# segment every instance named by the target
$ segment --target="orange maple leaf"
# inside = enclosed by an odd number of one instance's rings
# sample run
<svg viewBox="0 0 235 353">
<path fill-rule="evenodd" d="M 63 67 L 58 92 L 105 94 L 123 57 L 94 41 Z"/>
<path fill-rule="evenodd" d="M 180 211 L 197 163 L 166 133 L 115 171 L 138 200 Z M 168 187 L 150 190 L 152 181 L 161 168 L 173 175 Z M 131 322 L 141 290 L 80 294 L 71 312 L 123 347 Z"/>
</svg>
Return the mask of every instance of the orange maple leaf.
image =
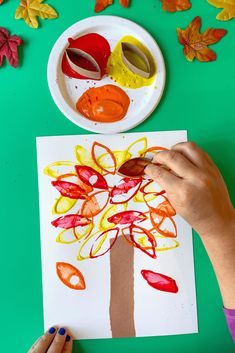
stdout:
<svg viewBox="0 0 235 353">
<path fill-rule="evenodd" d="M 113 3 L 113 0 L 96 0 L 95 8 L 95 12 L 99 12 L 103 10 L 107 7 Z"/>
<path fill-rule="evenodd" d="M 129 5 L 129 0 L 119 0 L 120 4 L 124 7 L 128 7 Z"/>
<path fill-rule="evenodd" d="M 204 32 L 200 34 L 201 20 L 199 16 L 198 16 L 193 19 L 193 20 L 188 26 L 185 30 L 177 28 L 178 38 L 179 42 L 184 46 L 183 50 L 187 60 L 191 61 L 195 58 L 202 62 L 207 62 L 216 60 L 216 53 L 207 47 L 209 45 L 214 44 L 218 42 L 227 32 L 227 30 L 221 29 L 217 29 L 209 28 Z"/>
<path fill-rule="evenodd" d="M 95 8 L 95 12 L 99 12 L 103 10 L 110 5 L 113 4 L 113 0 L 96 0 Z M 119 0 L 119 2 L 122 6 L 126 8 L 127 7 L 129 6 L 129 2 L 131 1 L 128 0 Z"/>
<path fill-rule="evenodd" d="M 192 7 L 191 6 L 190 0 L 161 0 L 163 5 L 162 4 L 162 8 L 164 11 L 173 12 L 186 10 Z"/>
</svg>

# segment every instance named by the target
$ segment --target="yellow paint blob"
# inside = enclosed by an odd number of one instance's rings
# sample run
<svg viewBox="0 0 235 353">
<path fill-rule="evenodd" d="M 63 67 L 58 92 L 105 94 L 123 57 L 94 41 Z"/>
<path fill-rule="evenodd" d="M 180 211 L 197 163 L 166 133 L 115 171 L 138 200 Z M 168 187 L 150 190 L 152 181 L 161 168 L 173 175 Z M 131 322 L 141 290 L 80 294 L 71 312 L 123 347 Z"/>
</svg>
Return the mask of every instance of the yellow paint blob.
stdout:
<svg viewBox="0 0 235 353">
<path fill-rule="evenodd" d="M 109 58 L 107 66 L 107 71 L 109 76 L 116 82 L 123 87 L 135 89 L 145 86 L 149 86 L 154 82 L 156 75 L 156 64 L 151 54 L 147 48 L 139 41 L 135 38 L 129 35 L 121 38 L 121 39 L 116 45 L 112 53 Z M 136 74 L 129 70 L 122 60 L 122 50 L 121 43 L 126 42 L 136 46 L 145 54 L 149 61 L 150 65 L 150 78 L 144 78 Z M 134 53 L 130 54 L 129 52 L 130 57 L 127 58 L 136 66 L 145 70 L 145 65 L 140 57 Z"/>
</svg>

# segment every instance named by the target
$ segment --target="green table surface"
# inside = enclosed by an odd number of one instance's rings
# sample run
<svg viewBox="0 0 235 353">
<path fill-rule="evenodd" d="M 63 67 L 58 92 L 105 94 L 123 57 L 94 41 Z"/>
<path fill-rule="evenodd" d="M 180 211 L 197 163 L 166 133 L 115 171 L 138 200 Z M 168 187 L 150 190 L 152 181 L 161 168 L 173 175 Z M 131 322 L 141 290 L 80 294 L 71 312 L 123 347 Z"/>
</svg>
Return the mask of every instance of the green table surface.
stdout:
<svg viewBox="0 0 235 353">
<path fill-rule="evenodd" d="M 94 0 L 65 0 L 49 1 L 59 11 L 59 18 L 55 20 L 41 20 L 39 29 L 35 30 L 28 27 L 22 20 L 18 21 L 14 19 L 14 13 L 19 1 L 7 0 L 0 8 L 0 25 L 21 36 L 26 43 L 19 49 L 20 65 L 16 70 L 5 64 L 0 69 L 0 105 L 1 125 L 0 132 L 1 194 L 1 226 L 0 257 L 1 275 L 0 279 L 1 295 L 0 352 L 12 352 L 25 353 L 29 347 L 43 331 L 43 318 L 38 195 L 35 136 L 83 134 L 88 132 L 74 125 L 62 115 L 54 103 L 48 89 L 46 72 L 48 57 L 54 43 L 60 34 L 71 25 L 80 20 L 93 15 Z M 192 0 L 193 5 L 191 10 L 172 14 L 162 12 L 160 0 L 133 0 L 129 9 L 122 9 L 116 0 L 114 5 L 105 10 L 103 14 L 121 16 L 132 20 L 146 28 L 156 39 L 164 54 L 167 70 L 167 82 L 164 95 L 158 107 L 149 119 L 133 130 L 137 132 L 188 129 L 189 139 L 195 141 L 210 153 L 223 173 L 233 200 L 235 200 L 234 174 L 235 154 L 235 136 L 234 131 L 235 103 L 235 21 L 221 22 L 215 19 L 218 10 L 208 4 L 206 0 Z M 235 349 L 227 329 L 222 309 L 222 302 L 215 276 L 205 250 L 197 234 L 194 234 L 194 246 L 199 330 L 198 334 L 159 337 L 106 340 L 85 340 L 74 344 L 74 352 L 95 353 L 127 352 L 132 353 L 148 352 L 173 353 L 195 352 L 232 353 Z M 211 63 L 187 62 L 182 53 L 182 48 L 177 41 L 176 27 L 185 28 L 196 15 L 201 15 L 203 23 L 202 29 L 209 27 L 226 28 L 229 32 L 220 42 L 213 46 L 218 55 L 217 60 Z"/>
</svg>

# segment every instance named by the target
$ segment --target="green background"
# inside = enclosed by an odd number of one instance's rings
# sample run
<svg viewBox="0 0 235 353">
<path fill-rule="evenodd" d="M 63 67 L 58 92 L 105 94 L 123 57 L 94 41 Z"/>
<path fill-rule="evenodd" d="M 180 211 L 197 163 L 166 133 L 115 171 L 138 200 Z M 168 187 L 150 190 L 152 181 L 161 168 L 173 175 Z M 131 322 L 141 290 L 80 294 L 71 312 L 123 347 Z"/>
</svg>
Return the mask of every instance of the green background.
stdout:
<svg viewBox="0 0 235 353">
<path fill-rule="evenodd" d="M 0 343 L 1 351 L 25 353 L 29 347 L 43 331 L 39 220 L 35 136 L 56 135 L 83 134 L 87 132 L 74 125 L 59 112 L 48 91 L 46 72 L 49 53 L 58 36 L 68 27 L 81 19 L 94 15 L 93 6 L 95 0 L 49 0 L 59 13 L 59 18 L 55 20 L 40 20 L 40 27 L 36 30 L 29 28 L 22 20 L 18 21 L 14 19 L 14 13 L 19 1 L 7 0 L 0 8 L 0 25 L 21 36 L 26 43 L 19 48 L 20 66 L 15 70 L 5 63 L 0 70 L 0 95 L 1 135 L 0 139 L 1 187 L 1 219 L 0 264 L 1 268 L 0 287 L 1 304 Z M 102 14 L 122 16 L 132 20 L 143 26 L 155 37 L 163 52 L 167 68 L 167 82 L 164 95 L 157 109 L 150 118 L 132 131 L 153 131 L 187 129 L 189 133 L 189 139 L 195 141 L 210 153 L 221 170 L 229 187 L 232 199 L 235 200 L 235 188 L 232 182 L 235 162 L 235 138 L 234 129 L 235 107 L 235 20 L 228 22 L 220 22 L 215 19 L 218 10 L 211 6 L 204 0 L 192 0 L 193 5 L 191 10 L 172 14 L 162 12 L 160 0 L 133 0 L 130 9 L 122 9 L 117 0 L 114 5 L 105 10 Z M 96 353 L 126 352 L 131 353 L 150 352 L 170 353 L 199 352 L 230 353 L 234 351 L 234 346 L 227 329 L 222 309 L 222 303 L 214 272 L 199 238 L 195 233 L 194 240 L 199 328 L 199 334 L 164 337 L 106 340 L 91 340 L 76 342 L 74 352 Z M 202 29 L 212 26 L 228 29 L 228 34 L 217 44 L 213 46 L 217 54 L 217 60 L 211 63 L 187 62 L 182 53 L 182 48 L 177 41 L 176 27 L 185 28 L 196 15 L 202 16 Z"/>
</svg>

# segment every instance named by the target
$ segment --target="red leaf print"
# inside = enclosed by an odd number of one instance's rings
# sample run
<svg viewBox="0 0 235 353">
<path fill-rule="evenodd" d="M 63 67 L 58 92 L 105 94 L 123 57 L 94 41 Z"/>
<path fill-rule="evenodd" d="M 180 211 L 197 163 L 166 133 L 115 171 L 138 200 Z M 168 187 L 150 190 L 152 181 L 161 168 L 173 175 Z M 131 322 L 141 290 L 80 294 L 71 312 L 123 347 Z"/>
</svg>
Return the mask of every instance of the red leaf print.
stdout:
<svg viewBox="0 0 235 353">
<path fill-rule="evenodd" d="M 135 222 L 141 222 L 147 219 L 147 216 L 141 212 L 129 210 L 127 211 L 120 212 L 108 218 L 108 222 L 121 225 L 122 224 L 131 224 Z"/>
<path fill-rule="evenodd" d="M 102 189 L 108 189 L 108 185 L 106 181 L 102 175 L 91 167 L 87 166 L 84 166 L 76 165 L 75 168 L 79 178 L 86 184 L 95 188 Z"/>
<path fill-rule="evenodd" d="M 18 46 L 22 44 L 23 44 L 23 40 L 19 37 L 15 35 L 11 36 L 9 34 L 8 30 L 2 27 L 0 27 L 0 68 L 2 65 L 3 57 L 5 56 L 8 62 L 12 67 L 16 68 L 18 65 Z"/>
<path fill-rule="evenodd" d="M 113 204 L 125 203 L 131 200 L 135 195 L 137 193 L 142 182 L 142 179 L 123 178 L 118 185 L 114 186 L 110 192 L 110 196 L 111 198 L 110 203 Z M 115 196 L 125 196 L 121 199 L 122 198 L 115 198 Z"/>
<path fill-rule="evenodd" d="M 76 184 L 74 183 L 64 181 L 56 180 L 58 181 L 53 181 L 51 182 L 54 187 L 59 191 L 61 195 L 72 199 L 84 199 L 86 198 L 84 193 L 86 192 Z"/>
<path fill-rule="evenodd" d="M 170 277 L 167 276 L 162 274 L 147 270 L 142 270 L 141 273 L 143 277 L 147 282 L 149 285 L 155 289 L 166 292 L 175 293 L 179 292 L 178 291 L 178 287 L 175 280 Z"/>
<path fill-rule="evenodd" d="M 60 217 L 50 223 L 55 227 L 57 227 L 67 229 L 74 228 L 80 226 L 85 226 L 91 223 L 91 222 L 92 221 L 87 218 L 77 214 L 72 214 L 68 215 Z"/>
<path fill-rule="evenodd" d="M 124 238 L 130 245 L 135 247 L 139 249 L 149 256 L 155 259 L 157 257 L 155 247 L 156 249 L 157 244 L 156 240 L 150 231 L 146 230 L 146 229 L 139 226 L 133 224 L 129 227 L 122 229 L 122 234 Z M 139 242 L 138 241 L 137 237 L 141 238 L 146 235 L 149 244 L 148 246 L 144 246 Z M 128 236 L 126 233 L 125 235 L 125 230 L 128 231 Z"/>
<path fill-rule="evenodd" d="M 90 258 L 97 258 L 106 254 L 114 245 L 117 239 L 119 232 L 119 228 L 114 228 L 105 231 L 100 234 L 95 240 L 90 251 Z M 106 239 L 108 239 L 108 248 L 102 251 L 104 244 L 103 246 L 103 244 L 106 240 L 106 244 L 107 243 Z M 94 251 L 94 255 L 93 253 L 93 249 L 95 250 Z M 109 241 L 112 239 L 112 242 Z M 101 253 L 100 250 L 102 250 Z M 96 247 L 96 249 L 95 249 L 94 248 Z"/>
</svg>

